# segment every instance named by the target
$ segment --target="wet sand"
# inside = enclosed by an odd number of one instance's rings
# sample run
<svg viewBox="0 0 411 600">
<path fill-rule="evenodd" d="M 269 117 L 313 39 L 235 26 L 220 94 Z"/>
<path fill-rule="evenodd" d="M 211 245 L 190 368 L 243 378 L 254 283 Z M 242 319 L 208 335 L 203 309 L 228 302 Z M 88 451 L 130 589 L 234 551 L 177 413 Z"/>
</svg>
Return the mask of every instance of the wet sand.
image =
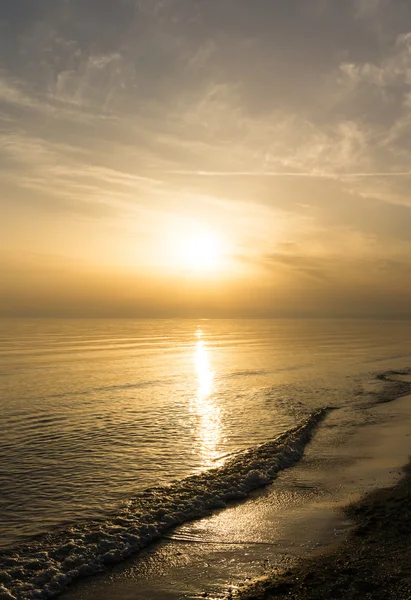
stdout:
<svg viewBox="0 0 411 600">
<path fill-rule="evenodd" d="M 406 470 L 406 476 L 395 487 L 374 492 L 345 510 L 347 516 L 355 522 L 355 526 L 345 542 L 333 551 L 312 557 L 298 566 L 281 574 L 277 572 L 243 589 L 227 597 L 245 600 L 279 599 L 318 600 L 327 598 L 346 599 L 405 600 L 411 598 L 411 463 Z"/>
</svg>

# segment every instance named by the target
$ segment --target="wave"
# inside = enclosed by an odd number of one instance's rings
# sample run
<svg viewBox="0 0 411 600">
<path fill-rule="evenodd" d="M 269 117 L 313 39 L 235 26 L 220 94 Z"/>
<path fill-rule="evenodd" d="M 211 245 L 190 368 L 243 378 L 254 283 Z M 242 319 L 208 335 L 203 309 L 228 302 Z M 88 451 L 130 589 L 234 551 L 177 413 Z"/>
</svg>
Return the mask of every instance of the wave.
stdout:
<svg viewBox="0 0 411 600">
<path fill-rule="evenodd" d="M 315 429 L 332 408 L 324 408 L 312 414 L 303 422 L 270 441 L 243 451 L 225 462 L 223 466 L 194 475 L 166 486 L 147 489 L 106 519 L 84 522 L 67 526 L 54 533 L 38 536 L 20 546 L 0 554 L 0 600 L 29 600 L 54 598 L 66 589 L 68 585 L 78 578 L 94 574 L 136 553 L 150 543 L 161 538 L 172 529 L 186 521 L 203 517 L 219 509 L 226 507 L 228 503 L 244 499 L 254 490 L 272 483 L 278 472 L 291 466 L 300 460 Z"/>
<path fill-rule="evenodd" d="M 277 373 L 295 371 L 300 370 L 307 365 L 300 364 L 274 369 L 276 370 L 259 369 L 261 370 L 248 370 L 234 371 L 221 376 L 220 375 L 221 379 L 228 379 L 246 377 L 250 376 L 254 376 L 267 375 Z"/>
<path fill-rule="evenodd" d="M 109 392 L 118 390 L 139 389 L 169 385 L 172 381 L 169 379 L 156 379 L 152 380 L 145 380 L 133 383 L 123 384 L 119 385 L 103 386 L 86 389 L 46 395 L 42 396 L 42 399 L 53 399 L 70 397 L 81 396 L 89 396 L 92 394 L 103 392 Z M 36 400 L 38 396 L 34 396 L 29 400 Z"/>
<path fill-rule="evenodd" d="M 252 376 L 266 375 L 270 373 L 270 371 L 264 369 L 262 370 L 250 370 L 234 371 L 225 375 L 221 376 L 221 379 L 228 379 Z"/>
<path fill-rule="evenodd" d="M 411 353 L 400 353 L 402 354 L 397 354 L 379 357 L 380 358 L 374 358 L 363 360 L 363 364 L 371 363 L 386 362 L 390 360 L 396 360 L 400 359 L 409 358 L 411 357 Z"/>
<path fill-rule="evenodd" d="M 374 404 L 388 403 L 398 398 L 409 394 L 411 390 L 411 382 L 399 379 L 402 376 L 406 376 L 411 374 L 411 369 L 406 369 L 385 371 L 376 375 L 377 380 L 384 382 L 387 385 L 377 394 L 377 398 Z"/>
</svg>

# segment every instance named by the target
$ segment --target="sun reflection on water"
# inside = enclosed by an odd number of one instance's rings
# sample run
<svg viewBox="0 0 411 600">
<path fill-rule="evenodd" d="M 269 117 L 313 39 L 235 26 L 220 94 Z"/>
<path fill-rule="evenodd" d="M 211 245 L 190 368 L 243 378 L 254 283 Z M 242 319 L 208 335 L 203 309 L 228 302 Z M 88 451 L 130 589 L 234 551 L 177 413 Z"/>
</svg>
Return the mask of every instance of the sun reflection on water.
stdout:
<svg viewBox="0 0 411 600">
<path fill-rule="evenodd" d="M 204 460 L 203 465 L 207 467 L 212 466 L 214 461 L 218 455 L 217 449 L 221 434 L 221 423 L 220 410 L 213 400 L 212 395 L 213 390 L 214 374 L 210 366 L 207 347 L 205 343 L 202 339 L 203 335 L 201 329 L 197 329 L 196 336 L 198 339 L 195 350 L 195 364 L 197 376 L 197 394 L 193 401 L 193 408 L 199 418 L 199 437 L 201 445 L 201 452 Z"/>
</svg>

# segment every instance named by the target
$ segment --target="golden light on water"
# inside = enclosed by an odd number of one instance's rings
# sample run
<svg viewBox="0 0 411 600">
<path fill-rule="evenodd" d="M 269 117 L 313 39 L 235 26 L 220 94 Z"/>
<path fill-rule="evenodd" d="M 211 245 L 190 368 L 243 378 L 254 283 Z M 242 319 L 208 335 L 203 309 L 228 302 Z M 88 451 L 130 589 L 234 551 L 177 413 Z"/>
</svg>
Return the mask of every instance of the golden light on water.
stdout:
<svg viewBox="0 0 411 600">
<path fill-rule="evenodd" d="M 213 375 L 209 363 L 206 348 L 203 341 L 199 340 L 196 345 L 196 354 L 195 358 L 198 384 L 198 398 L 203 400 L 209 397 L 212 391 Z"/>
<path fill-rule="evenodd" d="M 201 445 L 201 451 L 204 461 L 204 466 L 211 466 L 218 455 L 217 448 L 221 434 L 221 425 L 220 410 L 213 400 L 212 395 L 214 374 L 210 366 L 208 354 L 208 350 L 205 343 L 202 339 L 202 332 L 199 328 L 196 333 L 197 339 L 194 358 L 197 377 L 197 394 L 193 401 L 193 408 L 199 418 L 199 437 Z"/>
</svg>

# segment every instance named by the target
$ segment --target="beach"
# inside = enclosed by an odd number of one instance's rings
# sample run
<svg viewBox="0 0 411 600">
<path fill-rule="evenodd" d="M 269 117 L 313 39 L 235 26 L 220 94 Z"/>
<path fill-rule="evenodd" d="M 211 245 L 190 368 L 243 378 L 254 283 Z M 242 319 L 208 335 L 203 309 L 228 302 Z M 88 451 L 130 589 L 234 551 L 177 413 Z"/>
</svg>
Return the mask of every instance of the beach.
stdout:
<svg viewBox="0 0 411 600">
<path fill-rule="evenodd" d="M 411 1 L 367 0 L 0 0 L 0 458 L 0 600 L 226 600 L 271 597 L 409 600 L 409 498 L 411 463 Z"/>
<path fill-rule="evenodd" d="M 410 600 L 411 372 L 411 0 L 0 0 L 0 549 L 0 600 L 250 600 L 254 598 Z"/>
<path fill-rule="evenodd" d="M 113 568 L 109 572 L 77 584 L 63 596 L 69 600 L 109 600 L 114 597 L 124 600 L 180 600 L 206 597 L 212 599 L 289 597 L 300 598 L 350 597 L 391 598 L 384 590 L 394 589 L 392 598 L 401 599 L 400 590 L 407 587 L 407 553 L 403 552 L 409 541 L 409 478 L 403 479 L 405 466 L 411 451 L 411 396 L 403 396 L 375 406 L 374 422 L 363 427 L 350 437 L 350 446 L 342 438 L 331 458 L 327 449 L 328 435 L 338 421 L 337 413 L 331 414 L 314 436 L 300 462 L 279 475 L 272 485 L 254 493 L 246 501 L 219 511 L 216 515 L 180 526 L 164 540 L 139 556 Z M 408 376 L 390 374 L 394 378 L 409 380 Z M 377 593 L 381 585 L 381 596 L 365 595 Z"/>
<path fill-rule="evenodd" d="M 384 600 L 405 600 L 411 597 L 411 465 L 407 466 L 403 479 L 394 487 L 376 491 L 368 495 L 359 502 L 351 505 L 345 509 L 346 514 L 356 524 L 347 539 L 336 549 L 325 554 L 313 557 L 298 566 L 282 573 L 274 573 L 228 597 L 246 600 L 279 599 L 283 598 L 299 600 L 317 600 L 321 598 L 367 599 Z"/>
<path fill-rule="evenodd" d="M 229 593 L 228 598 L 236 598 L 240 600 L 258 600 L 274 598 L 285 598 L 299 600 L 317 600 L 321 598 L 367 599 L 384 600 L 388 599 L 403 600 L 411 598 L 411 461 L 404 468 L 399 481 L 396 485 L 370 492 L 359 500 L 343 508 L 343 512 L 352 523 L 352 527 L 347 537 L 340 543 L 315 553 L 292 568 L 281 571 L 277 570 L 260 579 L 237 589 L 234 595 Z M 411 402 L 411 395 L 401 399 L 404 406 Z M 410 381 L 410 376 L 402 376 L 403 381 Z"/>
</svg>

